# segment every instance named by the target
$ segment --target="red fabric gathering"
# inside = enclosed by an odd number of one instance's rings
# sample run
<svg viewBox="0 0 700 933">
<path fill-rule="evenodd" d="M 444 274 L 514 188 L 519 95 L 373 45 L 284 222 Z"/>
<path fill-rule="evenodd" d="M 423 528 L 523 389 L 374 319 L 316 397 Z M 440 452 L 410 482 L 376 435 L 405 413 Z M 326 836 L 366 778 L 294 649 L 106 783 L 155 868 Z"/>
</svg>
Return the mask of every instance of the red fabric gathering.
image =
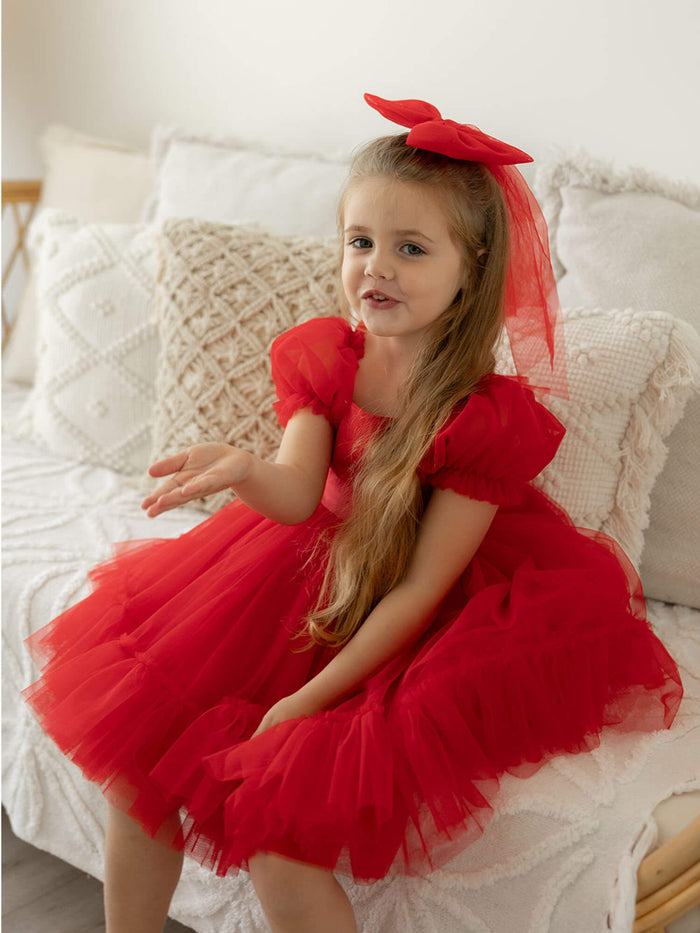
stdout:
<svg viewBox="0 0 700 933">
<path fill-rule="evenodd" d="M 273 404 L 281 426 L 285 427 L 295 410 L 310 407 L 315 413 L 325 415 L 332 424 L 337 425 L 350 406 L 358 361 L 363 355 L 364 339 L 361 333 L 353 330 L 347 321 L 339 317 L 316 318 L 295 327 L 276 338 L 271 347 L 272 376 L 277 390 L 278 401 Z"/>
</svg>

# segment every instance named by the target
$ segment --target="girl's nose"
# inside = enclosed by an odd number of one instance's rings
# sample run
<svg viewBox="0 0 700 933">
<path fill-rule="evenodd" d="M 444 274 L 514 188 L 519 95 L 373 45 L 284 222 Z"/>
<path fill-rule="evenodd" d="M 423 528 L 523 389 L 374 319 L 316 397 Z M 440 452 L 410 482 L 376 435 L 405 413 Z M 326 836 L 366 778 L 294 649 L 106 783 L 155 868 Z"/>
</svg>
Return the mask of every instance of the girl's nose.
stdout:
<svg viewBox="0 0 700 933">
<path fill-rule="evenodd" d="M 377 250 L 373 250 L 367 257 L 365 267 L 365 272 L 368 277 L 377 278 L 389 279 L 393 278 L 393 266 L 388 255 Z"/>
</svg>

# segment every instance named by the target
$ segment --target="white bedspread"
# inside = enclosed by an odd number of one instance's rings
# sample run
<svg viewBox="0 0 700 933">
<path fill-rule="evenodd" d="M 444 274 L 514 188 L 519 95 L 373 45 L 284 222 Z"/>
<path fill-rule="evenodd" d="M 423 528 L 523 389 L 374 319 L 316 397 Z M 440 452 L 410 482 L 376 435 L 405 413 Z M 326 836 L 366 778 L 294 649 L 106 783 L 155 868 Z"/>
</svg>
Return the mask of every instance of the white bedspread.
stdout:
<svg viewBox="0 0 700 933">
<path fill-rule="evenodd" d="M 656 837 L 652 809 L 669 795 L 700 786 L 700 611 L 650 601 L 650 620 L 680 666 L 686 693 L 672 731 L 623 738 L 606 735 L 595 753 L 559 757 L 527 781 L 505 776 L 496 803 L 496 814 L 482 837 L 445 868 L 425 878 L 394 878 L 366 887 L 342 879 L 366 933 L 628 933 L 634 913 L 636 867 Z M 3 800 L 16 835 L 98 877 L 102 877 L 104 803 L 100 793 L 52 746 L 23 704 L 18 691 L 36 677 L 21 640 L 89 591 L 85 574 L 94 563 L 108 555 L 112 541 L 181 534 L 206 516 L 186 509 L 149 520 L 138 508 L 142 495 L 119 474 L 50 455 L 3 434 Z M 247 874 L 220 879 L 188 860 L 171 910 L 174 917 L 202 933 L 256 933 L 267 929 Z M 26 390 L 4 386 L 3 423 L 15 414 Z"/>
</svg>

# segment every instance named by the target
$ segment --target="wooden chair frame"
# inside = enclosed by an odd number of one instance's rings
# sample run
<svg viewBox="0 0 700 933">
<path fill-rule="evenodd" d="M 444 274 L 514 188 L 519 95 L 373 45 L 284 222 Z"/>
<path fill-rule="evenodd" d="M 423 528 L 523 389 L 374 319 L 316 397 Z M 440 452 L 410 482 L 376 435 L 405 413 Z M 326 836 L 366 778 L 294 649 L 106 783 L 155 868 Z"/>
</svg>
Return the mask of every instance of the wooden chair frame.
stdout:
<svg viewBox="0 0 700 933">
<path fill-rule="evenodd" d="M 4 296 L 6 283 L 16 262 L 21 258 L 27 277 L 30 269 L 30 262 L 26 247 L 26 232 L 35 212 L 41 193 L 41 181 L 2 181 L 2 216 L 4 220 L 6 207 L 10 207 L 13 213 L 15 238 L 13 249 L 2 271 L 2 350 L 4 350 L 14 322 L 10 322 L 6 310 Z M 22 204 L 30 205 L 26 218 L 22 220 L 19 209 Z"/>
<path fill-rule="evenodd" d="M 632 933 L 663 933 L 667 924 L 680 917 L 693 907 L 700 904 L 700 814 L 686 826 L 677 836 L 645 858 L 639 867 L 635 923 Z M 41 195 L 41 182 L 35 180 L 2 182 L 2 214 L 8 205 L 13 209 L 17 241 L 2 274 L 3 290 L 15 262 L 21 259 L 28 274 L 29 260 L 25 243 L 26 232 Z M 7 318 L 3 299 L 2 308 L 2 346 L 4 350 L 12 325 Z M 25 221 L 21 220 L 19 209 L 20 204 L 31 205 Z"/>
</svg>

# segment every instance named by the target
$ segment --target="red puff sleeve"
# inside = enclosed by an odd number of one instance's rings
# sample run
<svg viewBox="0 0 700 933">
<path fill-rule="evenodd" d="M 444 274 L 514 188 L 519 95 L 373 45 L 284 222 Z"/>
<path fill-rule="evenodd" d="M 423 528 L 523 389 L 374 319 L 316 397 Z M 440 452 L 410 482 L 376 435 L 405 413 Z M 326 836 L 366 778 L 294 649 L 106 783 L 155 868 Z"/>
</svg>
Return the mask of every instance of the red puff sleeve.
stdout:
<svg viewBox="0 0 700 933">
<path fill-rule="evenodd" d="M 273 404 L 280 424 L 285 427 L 293 414 L 299 409 L 310 408 L 315 414 L 323 414 L 333 425 L 337 425 L 350 406 L 358 363 L 364 352 L 364 341 L 362 335 L 353 330 L 350 324 L 341 317 L 314 318 L 289 330 L 276 338 L 271 347 L 272 376 L 277 391 L 278 401 Z"/>
<path fill-rule="evenodd" d="M 519 503 L 525 484 L 534 477 L 552 460 L 565 433 L 565 427 L 542 405 L 536 401 L 532 391 L 510 376 L 491 375 L 482 381 L 463 406 L 437 435 L 434 443 L 419 467 L 419 475 L 433 487 L 448 488 L 466 496 L 500 505 L 515 505 Z"/>
</svg>

